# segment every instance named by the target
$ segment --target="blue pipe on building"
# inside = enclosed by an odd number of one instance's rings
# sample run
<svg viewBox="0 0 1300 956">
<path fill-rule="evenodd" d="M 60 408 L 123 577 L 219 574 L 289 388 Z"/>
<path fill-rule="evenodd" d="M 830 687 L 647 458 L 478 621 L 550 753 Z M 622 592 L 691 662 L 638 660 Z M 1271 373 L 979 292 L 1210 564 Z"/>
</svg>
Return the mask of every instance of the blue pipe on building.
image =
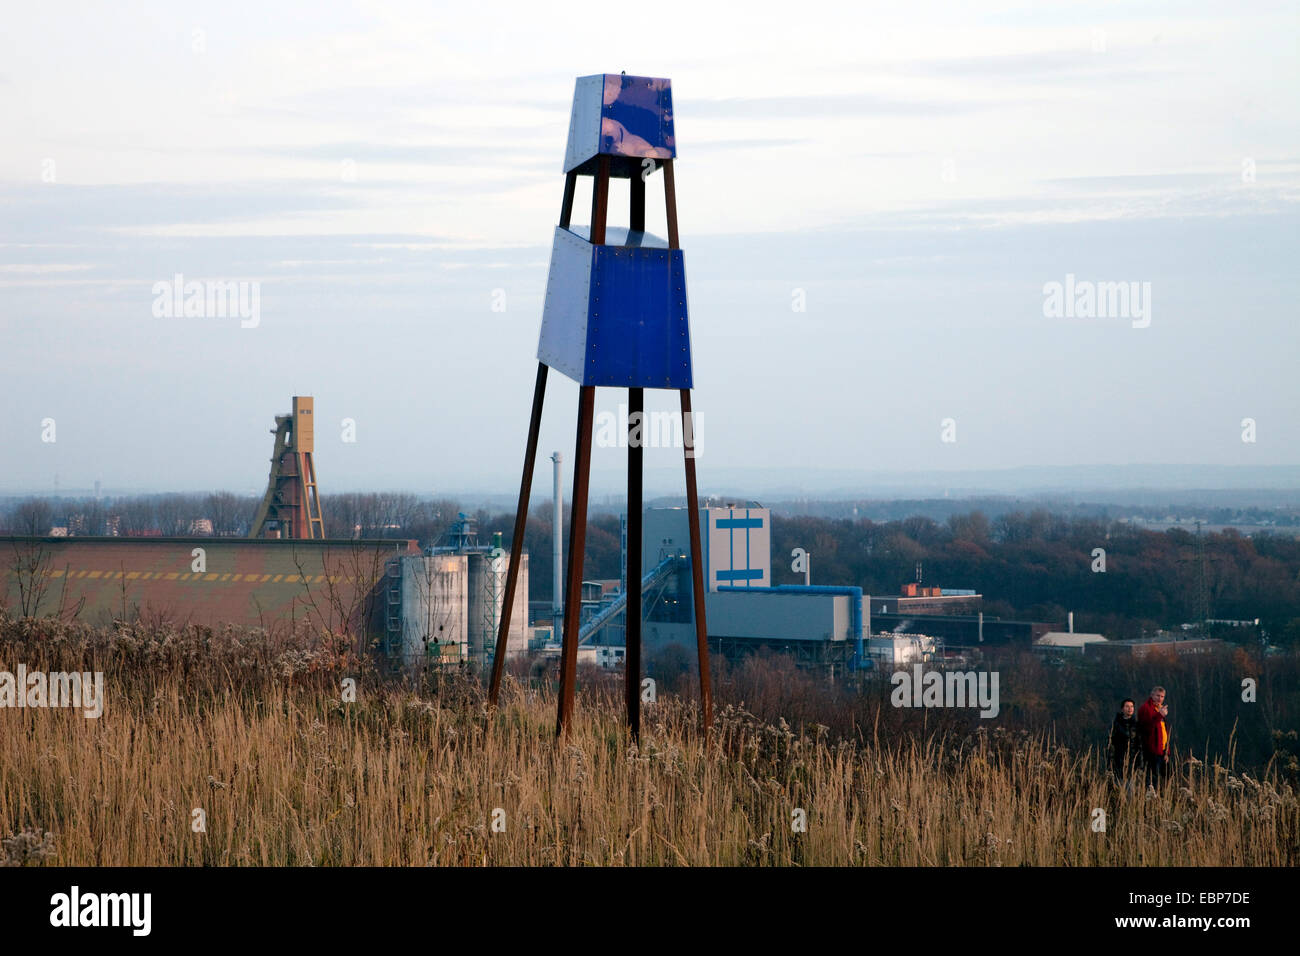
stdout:
<svg viewBox="0 0 1300 956">
<path fill-rule="evenodd" d="M 719 586 L 718 591 L 738 592 L 799 593 L 814 593 L 846 595 L 852 598 L 852 627 L 855 638 L 854 670 L 865 666 L 863 595 L 862 588 L 855 586 L 780 585 L 771 587 Z"/>
</svg>

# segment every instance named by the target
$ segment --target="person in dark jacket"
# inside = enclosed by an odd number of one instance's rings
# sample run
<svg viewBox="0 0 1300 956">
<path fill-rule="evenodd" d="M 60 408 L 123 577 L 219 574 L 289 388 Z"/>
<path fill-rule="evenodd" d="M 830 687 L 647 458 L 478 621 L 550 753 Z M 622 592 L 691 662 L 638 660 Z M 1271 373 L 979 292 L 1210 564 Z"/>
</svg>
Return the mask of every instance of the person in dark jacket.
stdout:
<svg viewBox="0 0 1300 956">
<path fill-rule="evenodd" d="M 1122 783 L 1126 780 L 1139 753 L 1139 733 L 1135 710 L 1135 702 L 1127 697 L 1121 704 L 1121 710 L 1116 716 L 1112 725 L 1110 739 L 1111 769 L 1117 780 Z"/>
<path fill-rule="evenodd" d="M 1168 707 L 1164 703 L 1166 695 L 1165 688 L 1158 686 L 1153 688 L 1148 699 L 1139 710 L 1137 716 L 1139 737 L 1146 767 L 1146 777 L 1148 785 L 1160 786 L 1169 774 L 1169 732 L 1167 722 Z"/>
</svg>

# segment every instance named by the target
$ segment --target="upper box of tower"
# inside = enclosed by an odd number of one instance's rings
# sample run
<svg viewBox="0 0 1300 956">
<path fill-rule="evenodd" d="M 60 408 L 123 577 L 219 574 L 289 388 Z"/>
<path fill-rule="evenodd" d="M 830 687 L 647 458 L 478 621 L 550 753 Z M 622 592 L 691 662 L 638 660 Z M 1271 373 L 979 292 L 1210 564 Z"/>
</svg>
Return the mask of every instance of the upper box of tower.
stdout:
<svg viewBox="0 0 1300 956">
<path fill-rule="evenodd" d="M 650 158 L 657 165 L 676 156 L 670 80 L 666 79 L 612 74 L 578 77 L 576 81 L 564 167 L 564 171 L 592 174 L 596 171 L 599 155 L 609 155 L 611 176 L 624 178 L 641 174 L 645 158 Z"/>
</svg>

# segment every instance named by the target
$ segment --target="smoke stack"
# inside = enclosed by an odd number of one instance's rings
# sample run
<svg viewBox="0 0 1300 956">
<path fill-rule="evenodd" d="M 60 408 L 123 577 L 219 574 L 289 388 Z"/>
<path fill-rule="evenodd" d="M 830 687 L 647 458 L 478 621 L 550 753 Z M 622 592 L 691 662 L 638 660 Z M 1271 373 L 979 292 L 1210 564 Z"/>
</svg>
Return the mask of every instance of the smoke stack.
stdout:
<svg viewBox="0 0 1300 956">
<path fill-rule="evenodd" d="M 553 519 L 553 636 L 559 640 L 563 612 L 562 541 L 562 455 L 557 451 L 550 457 L 554 464 Z"/>
<path fill-rule="evenodd" d="M 1074 632 L 1074 615 L 1072 611 L 1068 613 L 1067 619 L 1068 621 L 1068 633 L 1073 634 Z"/>
</svg>

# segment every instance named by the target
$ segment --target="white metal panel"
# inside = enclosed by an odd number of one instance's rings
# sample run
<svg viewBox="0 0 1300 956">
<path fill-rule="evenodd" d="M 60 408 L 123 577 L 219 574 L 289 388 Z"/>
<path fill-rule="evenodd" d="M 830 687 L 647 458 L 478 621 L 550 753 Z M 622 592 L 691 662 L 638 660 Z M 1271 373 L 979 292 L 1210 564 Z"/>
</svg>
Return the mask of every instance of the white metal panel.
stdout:
<svg viewBox="0 0 1300 956">
<path fill-rule="evenodd" d="M 773 641 L 818 641 L 843 640 L 848 629 L 847 622 L 837 633 L 837 620 L 848 622 L 848 596 L 824 593 L 723 591 L 707 593 L 706 608 L 709 637 L 720 637 L 763 639 Z"/>
<path fill-rule="evenodd" d="M 835 602 L 833 629 L 835 640 L 856 639 L 857 635 L 852 634 L 852 610 L 849 603 L 854 599 L 846 597 L 843 602 Z"/>
<path fill-rule="evenodd" d="M 709 508 L 703 512 L 706 588 L 712 592 L 721 586 L 752 587 L 771 587 L 770 526 L 770 512 L 767 508 Z M 738 523 L 757 523 L 757 527 L 734 526 Z M 755 574 L 752 578 L 742 576 L 747 574 Z"/>
<path fill-rule="evenodd" d="M 558 226 L 555 233 L 537 356 L 540 361 L 581 383 L 583 379 L 586 350 L 593 249 L 589 243 Z"/>
<path fill-rule="evenodd" d="M 576 78 L 576 82 L 563 171 L 568 172 L 597 154 L 599 150 L 605 78 L 603 74 Z"/>
</svg>

